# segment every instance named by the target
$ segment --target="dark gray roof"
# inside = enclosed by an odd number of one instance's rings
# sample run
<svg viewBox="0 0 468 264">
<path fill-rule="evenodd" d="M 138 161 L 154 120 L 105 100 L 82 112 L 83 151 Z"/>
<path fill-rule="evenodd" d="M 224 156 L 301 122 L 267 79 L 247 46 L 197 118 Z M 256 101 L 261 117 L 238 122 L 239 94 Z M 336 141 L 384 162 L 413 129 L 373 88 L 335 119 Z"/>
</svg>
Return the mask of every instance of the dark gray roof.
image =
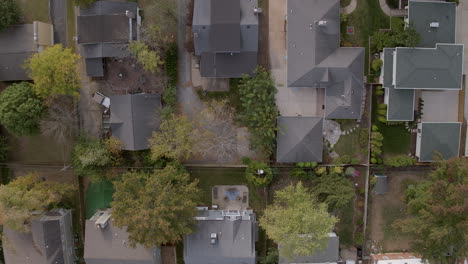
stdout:
<svg viewBox="0 0 468 264">
<path fill-rule="evenodd" d="M 132 248 L 129 243 L 129 235 L 125 228 L 119 228 L 113 225 L 113 220 L 110 218 L 106 227 L 102 229 L 96 226 L 96 221 L 104 214 L 109 214 L 112 212 L 110 211 L 97 211 L 95 215 L 86 221 L 85 232 L 84 255 L 85 262 L 88 264 L 161 264 L 161 253 L 159 248 L 148 249 L 137 243 L 136 248 Z"/>
<path fill-rule="evenodd" d="M 159 112 L 161 108 L 161 96 L 158 94 L 129 94 L 127 95 L 118 95 L 110 96 L 111 106 L 111 127 L 112 135 L 118 137 L 124 145 L 124 149 L 133 151 L 138 150 L 149 149 L 149 144 L 148 140 L 151 138 L 153 132 L 159 129 L 160 121 L 159 116 Z"/>
<path fill-rule="evenodd" d="M 216 210 L 199 211 L 196 223 L 196 231 L 191 234 L 186 236 L 184 240 L 184 264 L 255 264 L 256 260 L 255 243 L 257 239 L 257 223 L 255 214 L 251 211 L 237 211 L 236 209 L 234 214 L 238 213 L 241 216 L 236 216 L 231 219 L 227 215 L 228 211 Z M 211 244 L 211 234 L 216 233 L 217 237 L 215 244 Z"/>
<path fill-rule="evenodd" d="M 23 67 L 24 61 L 38 51 L 38 47 L 34 40 L 34 29 L 33 24 L 26 24 L 22 25 L 15 25 L 9 27 L 0 33 L 0 81 L 30 80 L 26 72 Z"/>
<path fill-rule="evenodd" d="M 75 259 L 72 230 L 72 219 L 70 210 L 55 209 L 46 213 L 31 222 L 30 232 L 26 233 L 17 232 L 4 226 L 3 232 L 7 239 L 4 242 L 4 248 L 5 262 L 8 264 L 72 264 Z"/>
<path fill-rule="evenodd" d="M 278 129 L 277 136 L 277 147 L 276 158 L 277 162 L 286 163 L 307 162 L 313 161 L 322 162 L 323 145 L 323 118 L 319 117 L 286 116 L 280 116 L 277 120 Z"/>
<path fill-rule="evenodd" d="M 437 44 L 435 48 L 408 48 L 400 47 L 396 48 L 396 59 L 395 64 L 396 72 L 394 72 L 395 80 L 392 81 L 397 89 L 436 89 L 440 90 L 461 89 L 462 85 L 463 49 L 463 45 L 451 44 Z"/>
<path fill-rule="evenodd" d="M 458 157 L 459 153 L 461 129 L 461 123 L 456 122 L 454 123 L 433 123 L 423 122 L 421 130 L 419 161 L 424 162 L 429 162 L 434 160 L 434 156 L 436 152 L 440 153 L 443 159 L 449 159 L 454 157 Z"/>
<path fill-rule="evenodd" d="M 287 47 L 288 71 L 287 82 L 289 87 L 313 87 L 326 89 L 326 117 L 336 119 L 359 119 L 362 112 L 361 108 L 364 86 L 364 70 L 365 48 L 340 48 L 340 18 L 339 14 L 340 8 L 339 0 L 288 0 Z"/>
<path fill-rule="evenodd" d="M 78 30 L 78 43 L 81 44 L 108 43 L 128 43 L 130 39 L 129 33 L 130 35 L 129 18 L 124 14 L 114 14 L 110 15 L 104 15 L 82 16 L 77 16 Z"/>
<path fill-rule="evenodd" d="M 257 0 L 195 0 L 194 5 L 194 11 L 192 31 L 194 36 L 195 55 L 201 56 L 201 73 L 202 77 L 239 78 L 243 74 L 251 74 L 257 65 L 258 39 L 258 16 L 254 14 L 254 8 L 258 6 Z"/>
<path fill-rule="evenodd" d="M 314 255 L 310 256 L 295 257 L 291 260 L 285 257 L 280 255 L 279 264 L 306 263 L 336 263 L 339 259 L 339 238 L 334 233 L 330 233 L 327 247 L 326 248 L 315 253 Z"/>
<path fill-rule="evenodd" d="M 436 43 L 455 43 L 456 6 L 456 3 L 452 2 L 432 1 L 410 1 L 408 14 L 409 22 L 413 24 L 420 37 L 419 47 L 434 47 Z M 437 22 L 439 27 L 429 27 L 432 22 Z"/>
<path fill-rule="evenodd" d="M 121 57 L 128 55 L 127 49 L 128 43 L 132 40 L 137 40 L 138 26 L 137 19 L 130 19 L 125 15 L 127 10 L 138 16 L 137 4 L 133 2 L 119 1 L 96 1 L 89 8 L 80 8 L 80 14 L 77 18 L 78 43 L 80 44 L 80 53 L 85 59 L 92 58 Z M 99 70 L 97 66 L 97 60 L 89 60 L 94 64 L 87 67 L 90 76 L 99 76 Z"/>
<path fill-rule="evenodd" d="M 387 120 L 392 121 L 410 121 L 414 120 L 414 113 L 415 89 L 395 89 L 392 83 L 393 67 L 393 52 L 396 50 L 393 48 L 384 48 L 383 69 L 383 87 L 386 88 L 386 93 L 388 93 L 387 112 Z"/>
<path fill-rule="evenodd" d="M 243 74 L 250 73 L 254 71 L 257 65 L 257 52 L 251 52 L 231 53 L 233 54 L 225 53 L 221 53 L 205 52 L 201 54 L 201 75 L 204 77 L 233 78 L 241 78 Z"/>
<path fill-rule="evenodd" d="M 384 194 L 388 191 L 388 187 L 387 180 L 388 180 L 387 176 L 383 175 L 375 175 L 376 179 L 376 183 L 374 189 L 374 191 L 378 194 Z"/>
</svg>

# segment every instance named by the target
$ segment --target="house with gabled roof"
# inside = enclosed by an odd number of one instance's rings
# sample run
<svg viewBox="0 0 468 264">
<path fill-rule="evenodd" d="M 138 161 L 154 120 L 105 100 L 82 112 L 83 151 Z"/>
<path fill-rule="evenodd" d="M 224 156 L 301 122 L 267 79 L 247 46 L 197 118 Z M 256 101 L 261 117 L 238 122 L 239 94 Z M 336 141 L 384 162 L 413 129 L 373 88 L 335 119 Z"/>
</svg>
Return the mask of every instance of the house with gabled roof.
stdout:
<svg viewBox="0 0 468 264">
<path fill-rule="evenodd" d="M 405 21 L 413 26 L 420 36 L 420 40 L 416 47 L 407 47 L 385 48 L 381 56 L 383 60 L 383 86 L 385 90 L 385 97 L 384 101 L 387 106 L 387 121 L 414 121 L 417 100 L 420 113 L 419 113 L 417 134 L 416 155 L 421 162 L 429 162 L 433 160 L 435 153 L 439 153 L 445 159 L 459 156 L 461 125 L 458 121 L 458 91 L 462 89 L 462 84 L 464 48 L 462 44 L 455 44 L 456 3 L 433 1 L 418 1 L 410 0 L 409 5 L 408 17 Z"/>
<path fill-rule="evenodd" d="M 35 54 L 42 51 L 46 48 L 54 45 L 54 40 L 53 27 L 51 24 L 35 21 L 31 24 L 12 25 L 0 33 L 0 81 L 12 81 L 31 80 L 23 66 L 26 60 Z"/>
<path fill-rule="evenodd" d="M 258 36 L 259 30 L 258 23 L 258 16 L 259 10 L 257 0 L 194 0 L 194 11 L 192 29 L 195 51 L 195 55 L 200 57 L 200 73 L 202 77 L 217 78 L 240 78 L 244 74 L 252 74 L 257 65 L 258 47 Z"/>
<path fill-rule="evenodd" d="M 128 45 L 130 41 L 139 40 L 139 28 L 141 24 L 141 18 L 139 14 L 139 9 L 136 3 L 124 1 L 96 1 L 89 7 L 81 8 L 77 20 L 77 43 L 80 44 L 80 53 L 85 59 L 87 75 L 91 77 L 100 77 L 104 76 L 104 58 L 123 57 L 128 55 Z"/>
<path fill-rule="evenodd" d="M 70 210 L 60 209 L 54 209 L 39 215 L 32 220 L 29 228 L 29 232 L 21 232 L 13 230 L 3 225 L 3 251 L 5 260 L 5 264 L 71 264 L 75 263 L 75 256 L 72 227 L 72 214 Z"/>
</svg>

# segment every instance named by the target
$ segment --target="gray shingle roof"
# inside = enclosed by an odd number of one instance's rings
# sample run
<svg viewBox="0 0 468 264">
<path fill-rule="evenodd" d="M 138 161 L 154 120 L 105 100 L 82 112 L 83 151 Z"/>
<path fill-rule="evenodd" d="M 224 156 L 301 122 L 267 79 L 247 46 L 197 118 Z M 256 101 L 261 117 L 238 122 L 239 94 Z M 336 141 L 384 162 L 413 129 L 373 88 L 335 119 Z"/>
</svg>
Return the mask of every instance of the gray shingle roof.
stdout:
<svg viewBox="0 0 468 264">
<path fill-rule="evenodd" d="M 255 214 L 251 211 L 244 211 L 246 214 L 234 220 L 229 219 L 229 217 L 225 215 L 226 211 L 218 210 L 211 210 L 207 211 L 199 211 L 196 226 L 196 231 L 191 234 L 186 236 L 184 240 L 184 260 L 185 264 L 255 264 L 256 260 L 255 243 L 257 239 L 257 223 Z M 212 232 L 217 234 L 217 240 L 213 245 L 210 240 Z"/>
<path fill-rule="evenodd" d="M 388 180 L 387 176 L 383 175 L 375 175 L 376 179 L 376 183 L 374 189 L 374 191 L 378 194 L 385 194 L 388 190 Z"/>
<path fill-rule="evenodd" d="M 33 24 L 26 24 L 22 25 L 15 25 L 9 27 L 0 33 L 0 81 L 30 80 L 26 72 L 23 68 L 24 61 L 38 51 L 38 47 L 34 40 L 34 29 Z"/>
<path fill-rule="evenodd" d="M 340 119 L 359 119 L 362 112 L 361 108 L 364 86 L 364 64 L 365 52 L 364 48 L 340 48 L 340 5 L 338 0 L 288 0 L 287 46 L 287 70 L 288 74 L 287 81 L 289 87 L 309 87 L 326 88 L 326 117 Z"/>
<path fill-rule="evenodd" d="M 285 257 L 280 255 L 279 264 L 306 263 L 336 263 L 339 259 L 339 238 L 334 233 L 330 233 L 330 237 L 326 248 L 315 253 L 314 255 L 310 256 L 295 257 L 291 260 Z"/>
<path fill-rule="evenodd" d="M 455 37 L 456 9 L 456 3 L 437 1 L 409 1 L 409 12 L 408 14 L 409 22 L 412 23 L 416 30 L 420 35 L 421 38 L 418 47 L 434 47 L 436 43 L 455 43 Z M 438 22 L 438 27 L 429 27 L 432 22 Z"/>
<path fill-rule="evenodd" d="M 48 212 L 32 221 L 30 228 L 31 232 L 27 233 L 23 233 L 12 230 L 4 226 L 3 230 L 8 242 L 4 244 L 5 263 L 10 264 L 72 264 L 75 258 L 73 246 L 72 223 L 71 211 L 57 209 Z"/>
<path fill-rule="evenodd" d="M 83 16 L 82 15 L 77 17 L 78 29 L 78 43 L 81 44 L 108 43 L 128 43 L 130 38 L 129 33 L 130 35 L 129 18 L 124 14 L 107 14 L 103 15 Z"/>
<path fill-rule="evenodd" d="M 125 228 L 119 228 L 113 225 L 113 220 L 110 219 L 107 226 L 103 229 L 98 228 L 95 223 L 101 214 L 105 213 L 105 211 L 98 211 L 92 218 L 86 221 L 85 232 L 84 257 L 87 264 L 161 264 L 161 253 L 159 248 L 148 249 L 139 244 L 137 244 L 135 248 L 130 247 L 128 237 L 129 235 Z"/>
<path fill-rule="evenodd" d="M 397 89 L 437 89 L 441 90 L 450 89 L 461 89 L 462 85 L 463 48 L 463 45 L 451 44 L 437 44 L 435 48 L 408 48 L 400 47 L 396 48 L 396 67 L 396 72 L 394 72 L 395 79 L 393 83 Z"/>
<path fill-rule="evenodd" d="M 321 162 L 322 160 L 323 146 L 323 118 L 319 117 L 286 116 L 282 116 L 277 119 L 278 130 L 277 135 L 277 147 L 276 158 L 277 162 L 285 163 L 308 162 L 314 161 Z"/>
<path fill-rule="evenodd" d="M 239 78 L 244 74 L 251 74 L 257 65 L 258 39 L 258 16 L 254 14 L 254 8 L 257 7 L 257 0 L 195 0 L 194 5 L 194 11 L 192 31 L 194 36 L 195 55 L 201 56 L 201 75 L 204 77 Z"/>
<path fill-rule="evenodd" d="M 392 121 L 410 121 L 414 120 L 414 113 L 415 89 L 395 89 L 392 83 L 393 67 L 393 52 L 396 50 L 393 48 L 384 48 L 384 55 L 383 62 L 384 60 L 383 71 L 383 87 L 386 88 L 385 93 L 388 93 L 387 114 L 387 120 Z"/>
<path fill-rule="evenodd" d="M 423 122 L 421 132 L 420 152 L 419 161 L 424 162 L 429 162 L 434 160 L 434 156 L 436 152 L 440 153 L 443 159 L 449 159 L 453 157 L 458 157 L 459 153 L 460 141 L 461 127 L 461 123 L 429 123 Z"/>
<path fill-rule="evenodd" d="M 160 125 L 159 112 L 161 108 L 161 98 L 159 94 L 129 94 L 127 95 L 118 95 L 110 96 L 111 106 L 111 127 L 112 135 L 117 137 L 123 142 L 125 150 L 141 150 L 150 148 L 148 140 L 154 131 L 158 130 Z"/>
</svg>

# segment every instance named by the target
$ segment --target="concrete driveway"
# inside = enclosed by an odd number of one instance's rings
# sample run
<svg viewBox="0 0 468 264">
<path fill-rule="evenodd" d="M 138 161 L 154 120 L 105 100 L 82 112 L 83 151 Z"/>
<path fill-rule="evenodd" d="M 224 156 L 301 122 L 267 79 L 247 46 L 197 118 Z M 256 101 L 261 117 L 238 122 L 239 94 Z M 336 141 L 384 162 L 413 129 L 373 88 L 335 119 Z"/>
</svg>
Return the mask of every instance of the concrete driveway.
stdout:
<svg viewBox="0 0 468 264">
<path fill-rule="evenodd" d="M 323 116 L 325 111 L 321 108 L 324 104 L 324 89 L 306 88 L 291 88 L 287 87 L 287 53 L 286 18 L 287 0 L 275 0 L 269 2 L 269 47 L 271 72 L 274 79 L 278 92 L 276 96 L 276 100 L 281 116 Z"/>
</svg>

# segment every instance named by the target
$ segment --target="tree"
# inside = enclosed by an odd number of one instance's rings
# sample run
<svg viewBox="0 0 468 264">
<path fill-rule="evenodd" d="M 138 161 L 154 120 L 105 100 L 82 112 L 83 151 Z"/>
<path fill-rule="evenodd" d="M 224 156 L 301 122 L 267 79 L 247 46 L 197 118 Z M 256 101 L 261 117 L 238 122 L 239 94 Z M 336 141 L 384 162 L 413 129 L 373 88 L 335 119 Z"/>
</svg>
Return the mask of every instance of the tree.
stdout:
<svg viewBox="0 0 468 264">
<path fill-rule="evenodd" d="M 31 173 L 18 178 L 6 185 L 0 185 L 0 224 L 8 227 L 14 230 L 25 232 L 29 231 L 29 225 L 35 216 L 39 216 L 44 212 L 61 205 L 71 199 L 75 193 L 75 189 L 72 185 L 42 180 L 36 173 Z"/>
<path fill-rule="evenodd" d="M 415 158 L 412 157 L 407 155 L 395 155 L 397 156 L 384 157 L 384 164 L 388 166 L 396 167 L 400 167 L 414 165 L 416 162 Z"/>
<path fill-rule="evenodd" d="M 463 159 L 453 159 L 446 161 L 440 161 L 436 163 L 435 168 L 431 173 L 428 180 L 411 185 L 407 188 L 405 200 L 407 205 L 406 212 L 410 217 L 398 220 L 394 223 L 394 227 L 411 237 L 412 249 L 431 263 L 453 263 L 453 259 L 461 259 L 467 256 L 468 252 L 468 237 L 466 231 L 468 224 L 468 209 L 467 205 L 468 195 L 468 162 Z M 452 262 L 446 256 L 447 252 L 452 254 Z"/>
<path fill-rule="evenodd" d="M 52 101 L 49 106 L 46 114 L 42 121 L 40 122 L 40 126 L 42 134 L 53 137 L 59 144 L 66 144 L 67 140 L 74 137 L 77 133 L 78 129 L 77 125 L 78 123 L 77 110 L 72 98 L 64 96 L 60 96 Z"/>
<path fill-rule="evenodd" d="M 132 41 L 129 46 L 129 50 L 136 58 L 139 63 L 143 66 L 144 70 L 154 73 L 159 72 L 161 67 L 164 63 L 159 54 L 157 50 L 152 50 L 144 43 L 140 41 Z"/>
<path fill-rule="evenodd" d="M 318 202 L 316 197 L 305 188 L 300 181 L 297 185 L 290 185 L 281 190 L 277 191 L 276 190 L 274 204 L 268 205 L 259 221 L 261 227 L 264 228 L 269 238 L 273 240 L 279 245 L 280 254 L 290 258 L 294 256 L 305 256 L 314 254 L 316 250 L 324 248 L 328 242 L 328 236 L 338 219 L 328 214 L 326 204 Z"/>
<path fill-rule="evenodd" d="M 248 165 L 247 169 L 246 170 L 246 178 L 249 183 L 255 186 L 260 187 L 264 187 L 268 185 L 272 181 L 273 177 L 273 172 L 272 170 L 266 163 L 262 162 L 255 161 L 251 161 Z"/>
<path fill-rule="evenodd" d="M 382 51 L 386 47 L 414 47 L 418 44 L 420 40 L 420 36 L 416 30 L 413 25 L 409 24 L 406 28 L 399 27 L 391 31 L 379 31 L 375 33 L 372 37 L 372 42 L 377 50 L 378 51 Z"/>
<path fill-rule="evenodd" d="M 126 173 L 121 180 L 114 183 L 115 191 L 111 205 L 112 211 L 116 226 L 121 227 L 126 227 L 129 233 L 130 245 L 141 244 L 148 248 L 165 244 L 174 243 L 178 242 L 187 234 L 192 233 L 195 222 L 195 217 L 197 214 L 196 206 L 199 198 L 200 192 L 197 186 L 198 180 L 191 182 L 189 174 L 183 169 L 172 165 L 168 165 L 163 169 L 156 169 L 153 173 L 135 172 Z"/>
<path fill-rule="evenodd" d="M 155 161 L 164 158 L 179 160 L 184 160 L 189 158 L 194 153 L 196 140 L 198 132 L 193 126 L 193 123 L 184 115 L 180 115 L 170 114 L 167 118 L 163 120 L 160 127 L 160 131 L 154 132 L 151 139 L 150 138 L 151 159 Z"/>
<path fill-rule="evenodd" d="M 241 103 L 241 107 L 239 115 L 240 122 L 249 129 L 250 135 L 251 133 L 250 141 L 252 148 L 262 151 L 267 155 L 271 155 L 275 148 L 276 138 L 276 119 L 279 113 L 276 105 L 275 96 L 277 90 L 269 73 L 265 69 L 258 67 L 255 72 L 254 77 L 244 76 L 239 85 L 239 92 Z"/>
<path fill-rule="evenodd" d="M 318 198 L 320 202 L 325 202 L 331 210 L 336 209 L 342 208 L 348 205 L 351 200 L 355 197 L 355 193 L 354 188 L 352 181 L 348 179 L 341 173 L 330 173 L 320 177 L 316 177 L 313 181 L 314 188 L 313 192 Z"/>
<path fill-rule="evenodd" d="M 88 7 L 92 5 L 96 0 L 73 0 L 73 2 L 76 6 L 81 7 Z"/>
<path fill-rule="evenodd" d="M 379 73 L 380 73 L 381 68 L 383 64 L 383 61 L 381 59 L 377 58 L 372 61 L 372 68 L 374 72 Z"/>
<path fill-rule="evenodd" d="M 79 97 L 79 78 L 77 65 L 80 57 L 69 48 L 64 48 L 60 43 L 52 47 L 46 48 L 43 52 L 34 54 L 31 58 L 27 60 L 25 66 L 29 71 L 29 77 L 34 80 L 34 88 L 38 96 L 44 98 L 54 97 L 60 95 L 70 95 L 75 97 Z"/>
<path fill-rule="evenodd" d="M 9 85 L 0 95 L 0 123 L 5 126 L 6 129 L 12 133 L 18 136 L 33 135 L 39 131 L 39 122 L 44 112 L 44 108 L 41 99 L 37 97 L 30 83 L 24 82 Z"/>
<path fill-rule="evenodd" d="M 9 26 L 15 24 L 19 21 L 20 15 L 20 11 L 15 0 L 0 0 L 0 32 L 4 30 Z"/>
<path fill-rule="evenodd" d="M 108 169 L 112 166 L 120 163 L 122 144 L 116 137 L 112 137 L 105 140 L 84 139 L 86 138 L 80 139 L 79 143 L 75 145 L 72 156 L 72 162 L 75 172 L 80 176 L 89 176 L 94 181 L 112 178 L 112 170 Z"/>
<path fill-rule="evenodd" d="M 0 162 L 3 162 L 7 160 L 8 158 L 8 154 L 9 148 L 8 144 L 7 139 L 6 137 L 0 136 Z M 1 176 L 1 172 L 0 174 Z"/>
</svg>

